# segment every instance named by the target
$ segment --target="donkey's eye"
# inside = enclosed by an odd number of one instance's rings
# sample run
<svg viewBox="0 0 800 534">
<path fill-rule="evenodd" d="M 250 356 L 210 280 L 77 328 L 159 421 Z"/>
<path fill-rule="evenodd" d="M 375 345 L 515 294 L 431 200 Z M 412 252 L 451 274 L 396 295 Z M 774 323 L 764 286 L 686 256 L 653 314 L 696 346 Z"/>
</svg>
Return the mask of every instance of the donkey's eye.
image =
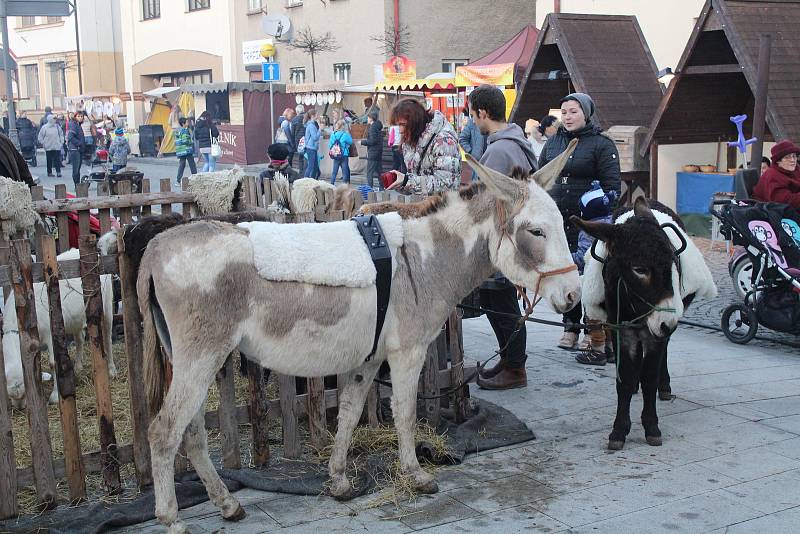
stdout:
<svg viewBox="0 0 800 534">
<path fill-rule="evenodd" d="M 528 229 L 528 232 L 532 235 L 536 237 L 545 237 L 544 233 L 541 229 L 537 228 L 533 228 L 535 229 Z"/>
<path fill-rule="evenodd" d="M 644 267 L 634 266 L 633 265 L 632 269 L 635 275 L 642 277 L 644 277 L 648 275 L 650 270 Z"/>
</svg>

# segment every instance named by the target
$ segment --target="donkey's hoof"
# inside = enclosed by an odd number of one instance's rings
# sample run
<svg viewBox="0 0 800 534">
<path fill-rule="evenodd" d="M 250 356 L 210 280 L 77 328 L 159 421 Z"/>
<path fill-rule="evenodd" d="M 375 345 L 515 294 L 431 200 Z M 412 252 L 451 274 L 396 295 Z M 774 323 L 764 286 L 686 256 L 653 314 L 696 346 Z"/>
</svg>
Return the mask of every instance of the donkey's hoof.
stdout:
<svg viewBox="0 0 800 534">
<path fill-rule="evenodd" d="M 625 440 L 617 440 L 609 439 L 607 447 L 610 450 L 618 451 L 623 449 L 625 442 Z"/>
<path fill-rule="evenodd" d="M 649 445 L 654 446 L 660 446 L 664 443 L 661 436 L 644 436 L 646 437 L 646 441 Z"/>
<path fill-rule="evenodd" d="M 340 475 L 338 476 L 334 476 L 331 483 L 330 490 L 331 495 L 336 499 L 342 501 L 352 499 L 352 487 L 348 479 L 345 475 Z"/>
<path fill-rule="evenodd" d="M 235 510 L 231 514 L 227 516 L 223 514 L 223 519 L 227 521 L 233 522 L 237 522 L 245 518 L 247 514 L 240 504 L 239 504 Z"/>
<path fill-rule="evenodd" d="M 417 492 L 424 494 L 436 494 L 439 490 L 438 485 L 433 475 L 426 473 L 422 476 L 416 477 L 414 484 L 414 487 Z"/>
<path fill-rule="evenodd" d="M 181 521 L 176 521 L 168 526 L 167 534 L 188 534 L 190 531 L 186 525 L 186 524 Z"/>
</svg>

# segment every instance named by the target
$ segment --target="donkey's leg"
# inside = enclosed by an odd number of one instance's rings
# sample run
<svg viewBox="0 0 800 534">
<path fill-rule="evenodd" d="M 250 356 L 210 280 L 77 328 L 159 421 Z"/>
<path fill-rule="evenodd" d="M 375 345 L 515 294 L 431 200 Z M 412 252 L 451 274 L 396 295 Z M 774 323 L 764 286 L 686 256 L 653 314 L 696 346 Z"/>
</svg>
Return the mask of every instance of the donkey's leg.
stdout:
<svg viewBox="0 0 800 534">
<path fill-rule="evenodd" d="M 663 354 L 660 367 L 658 383 L 658 395 L 661 400 L 671 400 L 675 397 L 672 395 L 671 384 L 671 380 L 668 369 L 668 349 L 669 337 L 664 341 Z"/>
<path fill-rule="evenodd" d="M 213 354 L 193 348 L 190 352 L 185 349 L 173 352 L 173 378 L 161 409 L 150 425 L 148 435 L 150 441 L 155 499 L 155 514 L 161 523 L 167 526 L 170 534 L 186 533 L 186 527 L 177 517 L 178 508 L 175 494 L 174 477 L 174 458 L 187 426 L 200 409 L 217 370 L 221 367 L 223 359 L 227 353 Z"/>
<path fill-rule="evenodd" d="M 345 375 L 343 383 L 337 384 L 340 396 L 337 432 L 333 449 L 329 463 L 329 472 L 331 479 L 331 494 L 337 498 L 347 498 L 352 490 L 350 482 L 346 475 L 347 454 L 354 429 L 360 418 L 368 391 L 373 383 L 373 379 L 381 363 L 380 360 L 372 359 Z"/>
<path fill-rule="evenodd" d="M 659 375 L 665 359 L 666 343 L 659 341 L 650 341 L 645 343 L 645 354 L 642 371 L 643 408 L 641 418 L 647 443 L 654 446 L 662 445 L 661 431 L 658 426 L 658 420 L 656 402 L 656 396 L 659 383 Z"/>
<path fill-rule="evenodd" d="M 626 336 L 623 332 L 621 336 L 622 340 L 619 353 L 618 372 L 619 376 L 616 381 L 617 401 L 617 411 L 612 431 L 609 436 L 608 449 L 613 450 L 621 450 L 631 427 L 630 410 L 631 399 L 638 388 L 642 358 L 640 344 L 634 336 Z"/>
<path fill-rule="evenodd" d="M 418 462 L 415 450 L 416 408 L 416 398 L 420 373 L 424 363 L 427 350 L 427 346 L 415 346 L 407 352 L 393 352 L 388 355 L 388 360 L 391 367 L 392 391 L 392 405 L 394 420 L 398 435 L 399 458 L 403 471 L 413 477 L 415 489 L 422 493 L 434 493 L 438 492 L 438 486 L 433 476 L 422 469 Z"/>
<path fill-rule="evenodd" d="M 204 403 L 195 415 L 186 430 L 184 437 L 184 446 L 190 461 L 203 483 L 212 502 L 221 509 L 223 518 L 232 521 L 237 521 L 244 518 L 246 514 L 236 498 L 231 495 L 219 476 L 210 459 L 208 451 L 207 432 L 205 431 Z"/>
</svg>

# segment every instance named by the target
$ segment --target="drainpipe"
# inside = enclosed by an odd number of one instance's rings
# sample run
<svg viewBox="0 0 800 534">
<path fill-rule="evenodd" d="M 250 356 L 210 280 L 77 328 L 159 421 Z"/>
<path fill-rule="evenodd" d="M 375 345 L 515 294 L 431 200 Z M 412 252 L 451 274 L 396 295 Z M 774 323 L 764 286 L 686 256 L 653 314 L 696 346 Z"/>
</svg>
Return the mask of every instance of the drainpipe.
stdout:
<svg viewBox="0 0 800 534">
<path fill-rule="evenodd" d="M 554 0 L 554 5 L 553 12 L 556 13 L 561 13 L 561 0 Z"/>
<path fill-rule="evenodd" d="M 83 84 L 82 71 L 81 58 L 80 39 L 78 19 L 78 4 L 77 0 L 75 0 L 73 4 L 74 8 L 75 28 L 76 55 L 77 59 L 77 68 L 79 88 L 79 94 L 84 95 Z"/>
<path fill-rule="evenodd" d="M 394 6 L 394 33 L 395 43 L 399 42 L 400 21 L 399 8 L 399 0 L 393 0 Z"/>
</svg>

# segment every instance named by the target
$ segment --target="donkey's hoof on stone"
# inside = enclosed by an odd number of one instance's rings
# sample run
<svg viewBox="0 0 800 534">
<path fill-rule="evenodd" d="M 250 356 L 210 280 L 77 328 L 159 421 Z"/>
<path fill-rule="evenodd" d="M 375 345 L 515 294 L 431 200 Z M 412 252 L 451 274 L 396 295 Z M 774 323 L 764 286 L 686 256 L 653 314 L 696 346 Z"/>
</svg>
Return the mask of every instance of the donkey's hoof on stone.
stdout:
<svg viewBox="0 0 800 534">
<path fill-rule="evenodd" d="M 336 476 L 332 478 L 330 489 L 330 494 L 335 498 L 342 501 L 351 499 L 353 490 L 351 485 L 346 476 L 342 475 L 340 476 Z"/>
<path fill-rule="evenodd" d="M 616 440 L 610 439 L 608 442 L 607 448 L 610 450 L 622 450 L 624 446 L 625 442 L 625 440 Z"/>
<path fill-rule="evenodd" d="M 649 445 L 654 446 L 660 446 L 664 443 L 661 436 L 644 436 L 646 437 L 646 441 Z"/>
<path fill-rule="evenodd" d="M 431 479 L 426 481 L 421 480 L 415 481 L 414 485 L 414 489 L 418 492 L 424 494 L 434 494 L 439 491 L 438 484 L 432 476 Z"/>
<path fill-rule="evenodd" d="M 223 519 L 227 521 L 233 522 L 237 522 L 245 518 L 247 514 L 240 504 L 239 504 L 235 510 L 231 514 L 227 516 L 223 514 Z"/>
</svg>

